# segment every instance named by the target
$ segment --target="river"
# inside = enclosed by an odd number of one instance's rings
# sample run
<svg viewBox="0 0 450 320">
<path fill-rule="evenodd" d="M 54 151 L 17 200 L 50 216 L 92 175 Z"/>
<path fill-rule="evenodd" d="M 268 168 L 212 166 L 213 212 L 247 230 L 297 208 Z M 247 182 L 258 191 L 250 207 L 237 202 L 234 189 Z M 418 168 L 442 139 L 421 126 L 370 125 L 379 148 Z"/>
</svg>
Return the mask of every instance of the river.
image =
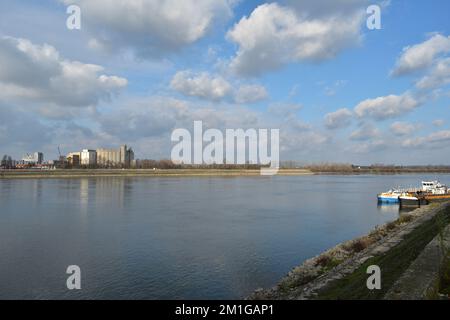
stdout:
<svg viewBox="0 0 450 320">
<path fill-rule="evenodd" d="M 225 178 L 212 177 L 110 178 L 0 180 L 0 299 L 235 299 L 244 297 L 258 288 L 274 286 L 290 269 L 340 242 L 365 234 L 377 225 L 396 219 L 399 214 L 398 206 L 377 206 L 376 194 L 397 186 L 417 186 L 424 179 L 436 179 L 436 175 L 383 175 L 337 176 L 318 175 L 314 176 L 237 177 Z M 66 269 L 70 264 L 81 267 L 81 290 L 66 290 Z M 439 175 L 441 182 L 450 183 L 450 175 Z"/>
</svg>

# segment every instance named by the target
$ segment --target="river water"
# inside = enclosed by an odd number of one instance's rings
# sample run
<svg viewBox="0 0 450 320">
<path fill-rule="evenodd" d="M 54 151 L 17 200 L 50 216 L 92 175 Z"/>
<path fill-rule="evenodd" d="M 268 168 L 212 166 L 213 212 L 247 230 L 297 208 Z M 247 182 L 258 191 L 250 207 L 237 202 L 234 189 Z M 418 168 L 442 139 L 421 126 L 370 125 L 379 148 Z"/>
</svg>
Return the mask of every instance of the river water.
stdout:
<svg viewBox="0 0 450 320">
<path fill-rule="evenodd" d="M 417 186 L 422 179 L 437 179 L 436 175 L 365 175 L 360 176 L 239 177 L 227 178 L 110 178 L 11 180 L 0 180 L 0 299 L 233 299 L 245 297 L 257 288 L 273 286 L 293 267 L 340 242 L 365 234 L 375 226 L 397 218 L 399 214 L 398 206 L 377 206 L 376 194 L 396 186 Z M 68 290 L 66 286 L 66 269 L 70 264 L 81 267 L 81 290 Z M 442 183 L 450 183 L 450 175 L 439 175 Z"/>
</svg>

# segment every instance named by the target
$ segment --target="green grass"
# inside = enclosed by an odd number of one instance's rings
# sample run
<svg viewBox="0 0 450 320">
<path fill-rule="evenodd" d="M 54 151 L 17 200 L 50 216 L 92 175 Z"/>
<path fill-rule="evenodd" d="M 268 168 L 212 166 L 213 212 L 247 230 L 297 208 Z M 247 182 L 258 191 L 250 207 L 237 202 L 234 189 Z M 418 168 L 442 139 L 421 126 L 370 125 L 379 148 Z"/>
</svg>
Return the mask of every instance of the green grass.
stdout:
<svg viewBox="0 0 450 320">
<path fill-rule="evenodd" d="M 445 294 L 449 296 L 450 296 L 450 254 L 449 254 L 446 259 L 446 262 L 444 270 L 443 269 L 440 285 L 440 290 L 439 290 L 441 294 Z"/>
<path fill-rule="evenodd" d="M 439 237 L 440 241 L 440 245 L 444 259 L 443 264 L 440 277 L 441 275 L 439 286 L 439 293 L 446 295 L 450 297 L 450 247 L 446 244 L 445 237 L 446 237 L 445 232 L 442 232 Z M 441 222 L 442 225 L 445 225 L 445 222 Z M 444 230 L 444 228 L 441 229 Z"/>
<path fill-rule="evenodd" d="M 407 235 L 402 242 L 384 254 L 372 258 L 367 261 L 353 273 L 339 280 L 334 281 L 321 291 L 316 298 L 326 300 L 370 300 L 381 299 L 395 282 L 406 270 L 409 266 L 418 256 L 429 242 L 438 235 L 443 226 L 450 222 L 450 209 L 443 210 L 431 220 L 424 223 Z M 369 276 L 366 272 L 369 265 L 378 265 L 382 271 L 382 290 L 372 290 L 367 289 L 366 282 Z"/>
</svg>

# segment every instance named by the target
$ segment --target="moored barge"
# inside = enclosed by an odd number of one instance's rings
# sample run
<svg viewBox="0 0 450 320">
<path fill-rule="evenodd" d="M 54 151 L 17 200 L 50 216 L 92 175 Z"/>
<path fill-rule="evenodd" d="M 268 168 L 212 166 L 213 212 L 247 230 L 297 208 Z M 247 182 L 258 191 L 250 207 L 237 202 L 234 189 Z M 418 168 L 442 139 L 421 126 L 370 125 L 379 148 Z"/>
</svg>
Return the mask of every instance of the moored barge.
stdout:
<svg viewBox="0 0 450 320">
<path fill-rule="evenodd" d="M 433 181 L 429 182 L 424 181 L 422 184 L 422 190 L 414 192 L 408 192 L 400 196 L 399 195 L 400 207 L 419 207 L 423 205 L 427 205 L 431 202 L 442 201 L 450 201 L 450 190 L 447 186 L 443 185 L 437 181 Z"/>
</svg>

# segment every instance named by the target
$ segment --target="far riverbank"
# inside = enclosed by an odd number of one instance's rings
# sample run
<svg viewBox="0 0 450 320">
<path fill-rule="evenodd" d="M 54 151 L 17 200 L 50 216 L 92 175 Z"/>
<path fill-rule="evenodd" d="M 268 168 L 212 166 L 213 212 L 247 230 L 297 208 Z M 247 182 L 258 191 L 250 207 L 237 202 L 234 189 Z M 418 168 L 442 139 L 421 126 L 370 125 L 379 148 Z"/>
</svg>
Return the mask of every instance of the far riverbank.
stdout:
<svg viewBox="0 0 450 320">
<path fill-rule="evenodd" d="M 47 170 L 17 169 L 15 170 L 0 170 L 0 179 L 29 179 L 62 178 L 110 177 L 226 177 L 261 176 L 260 169 L 65 169 Z M 277 175 L 282 176 L 332 175 L 386 175 L 419 174 L 446 174 L 450 173 L 446 170 L 431 170 L 425 169 L 421 170 L 417 169 L 415 170 L 407 169 L 401 170 L 383 169 L 361 169 L 349 171 L 345 170 L 324 170 L 324 171 L 299 168 L 291 169 L 287 169 L 283 168 L 278 171 Z"/>
<path fill-rule="evenodd" d="M 97 177 L 230 177 L 253 176 L 260 176 L 260 169 L 58 169 L 56 170 L 18 170 L 0 171 L 0 179 L 24 179 L 47 178 L 74 178 Z M 288 176 L 314 175 L 313 171 L 301 169 L 280 169 L 277 175 Z"/>
</svg>

